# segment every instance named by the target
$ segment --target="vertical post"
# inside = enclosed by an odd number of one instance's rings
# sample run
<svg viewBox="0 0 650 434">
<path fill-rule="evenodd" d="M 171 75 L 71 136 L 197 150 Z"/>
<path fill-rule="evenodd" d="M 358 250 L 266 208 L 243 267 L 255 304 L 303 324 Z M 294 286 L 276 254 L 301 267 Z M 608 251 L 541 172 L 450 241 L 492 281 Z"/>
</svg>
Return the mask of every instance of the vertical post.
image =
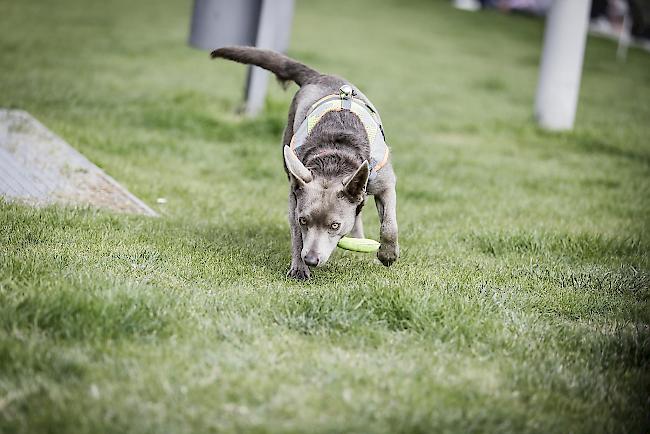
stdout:
<svg viewBox="0 0 650 434">
<path fill-rule="evenodd" d="M 293 11 L 294 0 L 262 0 L 260 15 L 255 46 L 259 48 L 285 51 L 288 47 Z M 256 116 L 263 108 L 264 102 L 267 91 L 269 72 L 258 67 L 251 66 L 248 71 L 244 112 L 249 116 Z"/>
<path fill-rule="evenodd" d="M 628 22 L 630 18 L 628 18 L 628 13 L 623 14 L 623 20 L 619 34 L 618 39 L 618 43 L 616 55 L 618 60 L 624 62 L 627 57 L 627 52 L 631 41 L 630 26 Z"/>
<path fill-rule="evenodd" d="M 190 30 L 189 44 L 194 47 L 205 50 L 210 50 L 229 45 L 254 45 L 259 22 L 260 4 L 261 0 L 194 0 L 194 4 Z"/>
<path fill-rule="evenodd" d="M 276 0 L 274 1 L 276 16 L 275 35 L 274 46 L 275 50 L 285 53 L 288 49 L 290 41 L 291 32 L 294 10 L 294 0 Z"/>
<path fill-rule="evenodd" d="M 540 72 L 535 104 L 535 117 L 541 127 L 552 130 L 565 130 L 573 128 L 577 106 L 591 0 L 554 0 L 546 20 L 543 49 L 540 67 Z"/>
</svg>

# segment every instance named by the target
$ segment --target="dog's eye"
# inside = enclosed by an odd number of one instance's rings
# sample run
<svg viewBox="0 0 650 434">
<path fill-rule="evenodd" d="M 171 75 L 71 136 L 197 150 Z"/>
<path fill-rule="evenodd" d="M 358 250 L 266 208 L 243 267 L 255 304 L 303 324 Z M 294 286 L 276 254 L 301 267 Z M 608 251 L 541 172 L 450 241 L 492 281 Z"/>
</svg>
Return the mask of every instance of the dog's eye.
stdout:
<svg viewBox="0 0 650 434">
<path fill-rule="evenodd" d="M 300 217 L 298 221 L 299 221 L 300 225 L 306 225 L 307 223 L 307 222 L 306 218 L 302 217 Z"/>
<path fill-rule="evenodd" d="M 340 223 L 336 222 L 335 222 L 330 225 L 330 226 L 332 230 L 338 230 L 340 226 Z"/>
</svg>

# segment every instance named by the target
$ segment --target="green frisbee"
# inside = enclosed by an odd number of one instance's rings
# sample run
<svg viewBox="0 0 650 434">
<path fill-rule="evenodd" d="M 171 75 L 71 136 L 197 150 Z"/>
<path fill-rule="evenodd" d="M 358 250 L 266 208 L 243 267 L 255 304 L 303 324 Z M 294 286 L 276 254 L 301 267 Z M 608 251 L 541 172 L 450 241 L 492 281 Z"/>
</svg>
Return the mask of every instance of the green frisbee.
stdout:
<svg viewBox="0 0 650 434">
<path fill-rule="evenodd" d="M 368 253 L 372 253 L 377 251 L 380 247 L 380 243 L 376 241 L 371 239 L 360 238 L 342 237 L 336 246 L 343 249 L 357 252 Z"/>
</svg>

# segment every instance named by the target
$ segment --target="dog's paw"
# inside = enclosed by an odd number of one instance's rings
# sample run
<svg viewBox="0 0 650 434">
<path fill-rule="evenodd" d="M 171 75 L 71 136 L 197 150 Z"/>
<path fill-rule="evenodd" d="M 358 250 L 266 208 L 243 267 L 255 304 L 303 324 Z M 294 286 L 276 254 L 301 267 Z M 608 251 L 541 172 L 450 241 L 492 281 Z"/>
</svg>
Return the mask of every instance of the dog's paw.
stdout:
<svg viewBox="0 0 650 434">
<path fill-rule="evenodd" d="M 288 277 L 300 280 L 306 280 L 310 279 L 310 272 L 309 267 L 304 264 L 299 265 L 292 265 L 290 269 L 287 274 L 287 278 Z"/>
<path fill-rule="evenodd" d="M 377 253 L 377 257 L 383 265 L 387 267 L 391 265 L 398 259 L 399 255 L 399 246 L 396 244 L 392 244 L 382 243 Z"/>
</svg>

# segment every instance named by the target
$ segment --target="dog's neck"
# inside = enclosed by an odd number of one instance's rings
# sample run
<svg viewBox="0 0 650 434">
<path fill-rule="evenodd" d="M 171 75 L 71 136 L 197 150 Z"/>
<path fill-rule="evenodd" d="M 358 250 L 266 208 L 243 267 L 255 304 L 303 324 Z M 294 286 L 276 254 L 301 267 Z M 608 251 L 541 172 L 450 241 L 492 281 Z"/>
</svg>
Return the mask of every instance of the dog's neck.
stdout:
<svg viewBox="0 0 650 434">
<path fill-rule="evenodd" d="M 306 156 L 305 166 L 311 171 L 321 177 L 332 179 L 351 175 L 359 166 L 364 161 L 361 157 L 351 152 L 347 149 L 334 149 L 327 147 L 319 149 L 314 149 L 314 152 Z"/>
</svg>

